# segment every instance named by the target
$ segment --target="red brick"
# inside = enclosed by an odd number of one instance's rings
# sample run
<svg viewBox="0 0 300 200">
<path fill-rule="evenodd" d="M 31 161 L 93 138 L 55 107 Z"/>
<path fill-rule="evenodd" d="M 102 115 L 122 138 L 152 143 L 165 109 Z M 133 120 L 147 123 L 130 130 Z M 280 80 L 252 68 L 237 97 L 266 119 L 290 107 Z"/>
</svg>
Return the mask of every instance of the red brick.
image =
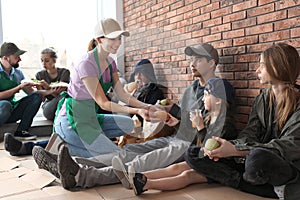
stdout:
<svg viewBox="0 0 300 200">
<path fill-rule="evenodd" d="M 244 29 L 238 29 L 236 30 L 225 32 L 222 33 L 222 38 L 225 39 L 240 37 L 244 36 L 245 34 L 245 33 Z"/>
<path fill-rule="evenodd" d="M 259 41 L 261 42 L 276 41 L 285 39 L 289 38 L 289 30 L 284 30 L 286 31 L 280 31 L 267 34 L 263 34 L 259 36 Z"/>
<path fill-rule="evenodd" d="M 171 5 L 170 6 L 171 10 L 175 10 L 182 7 L 183 5 L 184 7 L 184 1 L 179 1 Z"/>
<path fill-rule="evenodd" d="M 231 7 L 224 7 L 226 8 L 219 9 L 215 11 L 211 12 L 211 17 L 214 18 L 221 17 L 223 16 L 231 13 Z"/>
<path fill-rule="evenodd" d="M 274 23 L 274 27 L 276 28 L 274 28 L 275 32 L 277 30 L 289 29 L 300 25 L 300 17 L 295 17 L 297 18 L 292 18 L 285 20 L 284 20 L 277 22 Z"/>
<path fill-rule="evenodd" d="M 257 17 L 257 22 L 258 24 L 270 22 L 276 21 L 278 20 L 287 18 L 287 12 L 286 10 L 282 10 L 282 11 L 273 12 L 268 14 L 262 15 Z"/>
<path fill-rule="evenodd" d="M 233 55 L 242 54 L 246 53 L 246 49 L 245 46 L 241 46 L 239 47 L 223 48 L 223 55 Z"/>
<path fill-rule="evenodd" d="M 275 9 L 277 10 L 284 9 L 295 6 L 299 5 L 298 0 L 280 0 L 282 1 L 277 1 L 275 4 Z"/>
<path fill-rule="evenodd" d="M 246 17 L 246 11 L 242 11 L 240 12 L 239 12 L 231 14 L 224 16 L 223 17 L 223 23 L 225 23 L 239 20 L 247 18 Z"/>
<path fill-rule="evenodd" d="M 242 80 L 246 79 L 249 80 L 253 79 L 251 80 L 255 79 L 253 80 L 257 79 L 257 74 L 255 72 L 249 71 L 248 72 L 246 71 L 244 72 L 235 72 L 235 79 L 238 80 Z"/>
<path fill-rule="evenodd" d="M 237 46 L 241 45 L 250 44 L 258 43 L 258 36 L 250 36 L 246 37 L 233 39 L 233 46 Z"/>
<path fill-rule="evenodd" d="M 261 86 L 260 81 L 258 80 L 251 80 L 247 81 L 249 82 L 249 88 L 255 89 L 259 89 Z"/>
<path fill-rule="evenodd" d="M 213 19 L 203 22 L 203 28 L 211 27 L 217 25 L 221 24 L 222 22 L 222 18 L 220 17 L 221 18 L 217 18 Z"/>
<path fill-rule="evenodd" d="M 233 62 L 233 56 L 223 56 L 219 58 L 219 63 L 222 64 L 228 64 L 226 63 L 232 64 Z"/>
<path fill-rule="evenodd" d="M 197 23 L 209 20 L 210 18 L 210 13 L 205 13 L 207 14 L 203 14 L 198 16 L 193 17 L 193 22 L 194 24 Z"/>
<path fill-rule="evenodd" d="M 216 10 L 220 8 L 219 2 L 214 2 L 216 3 L 212 3 L 206 6 L 201 8 L 201 14 L 208 13 L 214 10 Z"/>
<path fill-rule="evenodd" d="M 241 96 L 252 97 L 256 97 L 259 93 L 260 91 L 256 89 L 246 89 L 248 90 L 242 89 L 236 89 L 236 96 Z"/>
<path fill-rule="evenodd" d="M 244 114 L 249 114 L 251 112 L 251 108 L 248 106 L 237 106 L 237 110 L 239 110 L 239 113 Z"/>
<path fill-rule="evenodd" d="M 221 72 L 217 74 L 221 77 L 219 78 L 224 78 L 228 80 L 233 80 L 234 78 L 234 74 L 230 72 Z"/>
<path fill-rule="evenodd" d="M 300 28 L 294 28 L 292 29 L 291 30 L 291 36 L 292 38 L 296 37 L 300 37 Z"/>
<path fill-rule="evenodd" d="M 244 10 L 257 6 L 257 0 L 251 0 L 237 4 L 234 4 L 233 7 L 233 12 L 237 12 L 243 10 Z"/>
<path fill-rule="evenodd" d="M 235 63 L 242 62 L 257 62 L 259 59 L 259 54 L 246 54 L 244 55 L 237 55 L 234 57 L 234 61 Z"/>
<path fill-rule="evenodd" d="M 259 60 L 256 61 L 258 62 L 254 63 L 249 63 L 249 71 L 256 71 L 259 66 L 259 61 L 258 63 Z"/>
<path fill-rule="evenodd" d="M 200 1 L 194 1 L 197 3 L 193 3 L 193 9 L 201 8 L 202 7 L 210 4 L 210 0 L 202 0 Z"/>
<path fill-rule="evenodd" d="M 267 4 L 278 1 L 279 0 L 258 0 L 258 5 L 260 6 L 266 4 Z"/>
<path fill-rule="evenodd" d="M 189 19 L 200 15 L 200 10 L 198 9 L 194 10 L 191 9 L 184 11 L 184 19 Z"/>
<path fill-rule="evenodd" d="M 240 2 L 243 2 L 245 0 L 225 0 L 227 1 L 213 0 L 216 1 L 220 1 L 221 5 L 221 7 L 226 7 L 230 5 L 236 4 Z"/>
<path fill-rule="evenodd" d="M 273 43 L 263 43 L 263 44 L 247 45 L 247 52 L 250 53 L 262 52 L 263 51 L 271 45 Z"/>
<path fill-rule="evenodd" d="M 246 28 L 246 35 L 251 35 L 263 33 L 272 32 L 273 30 L 273 24 L 271 23 L 267 24 L 261 25 L 250 27 L 251 28 Z"/>
<path fill-rule="evenodd" d="M 247 88 L 248 86 L 248 82 L 245 80 L 234 80 L 236 81 L 231 81 L 232 86 L 235 88 Z"/>
<path fill-rule="evenodd" d="M 177 15 L 175 14 L 177 13 L 176 10 L 174 11 L 170 11 L 167 13 L 166 14 L 166 18 L 171 18 Z"/>
<path fill-rule="evenodd" d="M 211 27 L 211 32 L 212 34 L 220 32 L 228 31 L 231 30 L 231 24 L 229 23 L 224 24 L 224 22 L 222 25 L 218 25 L 218 26 Z"/>
<path fill-rule="evenodd" d="M 300 16 L 300 6 L 299 6 L 292 8 L 288 9 L 288 18 L 295 17 L 296 16 Z"/>
<path fill-rule="evenodd" d="M 216 41 L 211 43 L 215 48 L 219 48 L 232 47 L 232 39 L 228 39 L 230 40 L 224 40 Z"/>
<path fill-rule="evenodd" d="M 232 22 L 232 29 L 238 29 L 252 26 L 256 25 L 256 18 L 250 18 L 248 19 L 242 20 L 234 22 Z"/>
<path fill-rule="evenodd" d="M 206 36 L 203 36 L 203 42 L 207 42 L 206 43 L 213 41 L 221 40 L 221 33 L 219 33 L 215 34 Z"/>
<path fill-rule="evenodd" d="M 184 15 L 182 13 L 181 15 L 177 15 L 174 17 L 170 18 L 170 24 L 183 20 Z"/>
<path fill-rule="evenodd" d="M 247 10 L 247 17 L 251 17 L 260 15 L 272 12 L 274 11 L 274 4 L 268 4 L 263 6 L 262 6 L 250 9 L 251 10 Z"/>
<path fill-rule="evenodd" d="M 224 67 L 224 71 L 232 72 L 243 71 L 248 71 L 248 65 L 246 64 L 225 64 Z"/>
<path fill-rule="evenodd" d="M 192 33 L 192 38 L 197 37 L 208 35 L 210 34 L 210 30 L 207 28 L 208 29 L 203 29 Z"/>
</svg>

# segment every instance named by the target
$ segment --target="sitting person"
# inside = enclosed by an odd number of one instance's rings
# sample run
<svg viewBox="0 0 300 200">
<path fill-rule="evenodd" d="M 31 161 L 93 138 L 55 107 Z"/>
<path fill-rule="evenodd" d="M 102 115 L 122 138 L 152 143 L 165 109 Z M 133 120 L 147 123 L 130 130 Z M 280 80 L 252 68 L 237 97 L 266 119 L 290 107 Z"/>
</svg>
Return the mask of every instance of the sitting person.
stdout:
<svg viewBox="0 0 300 200">
<path fill-rule="evenodd" d="M 179 164 L 176 168 L 178 170 L 172 170 L 175 166 L 142 174 L 136 173 L 133 178 L 135 193 L 138 195 L 149 189 L 170 190 L 179 189 L 193 183 L 202 183 L 215 182 L 257 195 L 270 198 L 289 199 L 300 199 L 300 194 L 299 190 L 300 184 L 300 139 L 300 94 L 299 87 L 296 83 L 300 70 L 300 58 L 296 48 L 282 42 L 271 46 L 261 53 L 260 60 L 260 65 L 256 71 L 261 84 L 266 84 L 269 86 L 260 93 L 254 101 L 248 124 L 245 129 L 241 132 L 236 140 L 227 140 L 220 137 L 215 137 L 215 140 L 220 143 L 220 147 L 213 150 L 199 147 L 190 147 L 185 156 L 186 163 Z M 202 150 L 204 153 L 205 157 L 198 155 Z"/>
<path fill-rule="evenodd" d="M 56 82 L 60 82 L 69 83 L 70 79 L 70 71 L 67 69 L 63 68 L 59 68 L 55 66 L 57 57 L 57 55 L 54 49 L 52 48 L 47 48 L 41 51 L 41 61 L 43 65 L 44 69 L 36 74 L 36 79 L 39 80 L 39 85 L 36 89 L 45 89 L 47 90 L 51 89 L 50 84 Z M 56 108 L 59 101 L 62 97 L 60 94 L 62 91 L 66 91 L 67 87 L 56 87 L 52 89 L 53 91 L 52 93 L 46 96 L 46 99 L 42 106 L 44 116 L 49 120 L 54 120 Z"/>
<path fill-rule="evenodd" d="M 112 163 L 112 158 L 116 155 L 122 159 L 126 166 L 131 166 L 142 171 L 151 170 L 168 166 L 176 162 L 183 161 L 183 154 L 191 144 L 197 133 L 197 129 L 193 128 L 190 119 L 190 111 L 195 109 L 204 110 L 204 105 L 202 100 L 203 96 L 205 83 L 210 79 L 216 77 L 215 70 L 219 60 L 217 50 L 211 45 L 206 43 L 193 47 L 186 47 L 185 52 L 187 55 L 192 57 L 190 64 L 191 73 L 196 79 L 191 85 L 186 88 L 179 106 L 175 104 L 163 107 L 169 111 L 169 113 L 177 118 L 171 117 L 167 123 L 170 126 L 176 127 L 176 133 L 174 136 L 162 137 L 142 143 L 125 145 L 119 152 L 101 155 L 89 159 L 77 157 L 75 157 L 76 162 L 71 158 L 67 147 L 60 149 L 59 156 L 54 155 L 42 148 L 36 146 L 33 150 L 33 157 L 40 168 L 47 170 L 61 179 L 64 188 L 69 189 L 76 187 L 86 188 L 98 185 L 103 185 L 117 183 L 121 181 L 124 186 L 129 188 L 130 185 L 124 174 L 122 179 L 122 172 L 119 178 L 114 174 Z M 231 98 L 229 99 L 234 99 L 234 88 L 230 84 L 226 84 L 227 89 L 226 92 Z M 233 100 L 229 105 L 226 115 L 233 116 L 233 106 L 235 105 Z M 72 168 L 72 170 L 62 170 L 59 174 L 58 165 L 62 169 Z M 233 125 L 227 127 L 234 127 L 234 120 L 228 120 Z M 233 129 L 230 133 L 234 134 L 236 133 Z M 123 171 L 116 167 L 120 172 Z"/>
<path fill-rule="evenodd" d="M 39 109 L 42 102 L 43 95 L 40 93 L 35 91 L 34 88 L 36 84 L 28 82 L 20 82 L 25 79 L 22 71 L 18 67 L 21 60 L 20 56 L 27 51 L 20 50 L 14 43 L 9 43 L 5 42 L 1 45 L 0 54 L 0 83 L 0 127 L 5 123 L 11 123 L 16 121 L 21 120 L 14 134 L 14 136 L 20 139 L 27 140 L 34 139 L 38 136 L 28 132 L 29 128 L 30 128 L 34 118 Z M 28 95 L 19 100 L 15 100 L 15 94 L 19 92 L 21 89 Z"/>
<path fill-rule="evenodd" d="M 126 91 L 131 94 L 139 100 L 146 103 L 155 105 L 154 104 L 158 101 L 156 100 L 161 100 L 164 98 L 162 90 L 161 90 L 157 84 L 157 80 L 155 75 L 153 66 L 149 59 L 142 59 L 135 65 L 129 79 L 129 83 L 124 86 L 125 91 Z M 134 83 L 133 85 L 131 84 Z"/>
</svg>

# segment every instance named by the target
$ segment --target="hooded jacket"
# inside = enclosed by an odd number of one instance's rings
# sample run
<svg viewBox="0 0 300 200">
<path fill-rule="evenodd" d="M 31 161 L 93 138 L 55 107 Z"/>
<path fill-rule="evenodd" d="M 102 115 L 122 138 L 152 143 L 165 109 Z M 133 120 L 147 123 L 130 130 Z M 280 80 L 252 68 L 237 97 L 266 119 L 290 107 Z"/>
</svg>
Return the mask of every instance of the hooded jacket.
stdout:
<svg viewBox="0 0 300 200">
<path fill-rule="evenodd" d="M 272 126 L 273 121 L 274 117 L 274 112 L 270 111 L 269 106 L 269 89 L 264 89 L 261 94 L 257 96 L 253 104 L 252 112 L 251 112 L 248 123 L 245 129 L 239 134 L 238 139 L 232 141 L 235 145 L 238 150 L 250 150 L 256 147 L 261 147 L 269 149 L 276 153 L 297 169 L 297 176 L 292 180 L 286 184 L 285 191 L 284 195 L 286 200 L 295 199 L 300 199 L 300 180 L 299 176 L 300 172 L 300 103 L 297 108 L 290 116 L 287 120 L 284 126 L 280 132 L 276 130 L 278 138 L 274 137 L 274 126 Z M 276 169 L 274 169 L 274 173 L 276 173 Z"/>
</svg>

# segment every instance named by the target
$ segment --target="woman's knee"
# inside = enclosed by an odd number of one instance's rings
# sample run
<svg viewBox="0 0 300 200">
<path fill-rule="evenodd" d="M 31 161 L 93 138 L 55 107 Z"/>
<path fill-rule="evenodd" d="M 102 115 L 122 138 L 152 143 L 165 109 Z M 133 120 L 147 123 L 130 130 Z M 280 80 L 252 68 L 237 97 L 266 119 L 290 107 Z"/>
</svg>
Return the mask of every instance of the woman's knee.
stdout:
<svg viewBox="0 0 300 200">
<path fill-rule="evenodd" d="M 251 150 L 246 160 L 245 165 L 245 172 L 243 175 L 244 180 L 253 184 L 263 184 L 268 183 L 274 185 L 281 184 L 292 176 L 293 170 L 291 166 L 282 158 L 274 152 L 265 148 L 256 148 Z"/>
</svg>

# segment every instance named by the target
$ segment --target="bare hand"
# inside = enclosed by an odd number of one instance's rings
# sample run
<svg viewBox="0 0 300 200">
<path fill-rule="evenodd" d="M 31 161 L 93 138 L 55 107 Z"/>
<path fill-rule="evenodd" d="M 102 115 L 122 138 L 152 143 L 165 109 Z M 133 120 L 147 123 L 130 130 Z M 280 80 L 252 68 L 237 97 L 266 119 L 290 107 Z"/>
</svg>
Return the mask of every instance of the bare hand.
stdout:
<svg viewBox="0 0 300 200">
<path fill-rule="evenodd" d="M 220 143 L 220 147 L 211 151 L 210 151 L 203 147 L 201 150 L 204 151 L 204 155 L 208 156 L 211 159 L 215 161 L 218 161 L 220 157 L 221 158 L 233 156 L 235 155 L 236 149 L 234 145 L 228 141 L 219 137 L 215 137 L 213 136 L 214 139 Z"/>
<path fill-rule="evenodd" d="M 195 111 L 190 112 L 190 120 L 194 126 L 193 125 L 194 129 L 196 126 L 198 130 L 200 130 L 204 128 L 204 122 L 201 110 L 197 109 L 195 109 Z"/>
<path fill-rule="evenodd" d="M 138 109 L 138 110 L 137 114 L 144 118 L 146 121 L 150 121 L 149 112 L 149 110 L 145 109 Z"/>
</svg>

